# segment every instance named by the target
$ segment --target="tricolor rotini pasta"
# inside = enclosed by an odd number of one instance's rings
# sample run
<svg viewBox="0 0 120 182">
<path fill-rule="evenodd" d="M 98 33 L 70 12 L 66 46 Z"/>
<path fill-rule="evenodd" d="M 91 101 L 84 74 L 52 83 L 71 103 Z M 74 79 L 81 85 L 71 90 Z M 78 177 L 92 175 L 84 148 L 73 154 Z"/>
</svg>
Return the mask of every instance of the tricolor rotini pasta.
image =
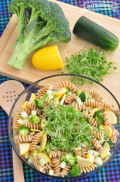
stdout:
<svg viewBox="0 0 120 182">
<path fill-rule="evenodd" d="M 85 89 L 78 89 L 73 83 L 65 81 L 57 82 L 58 91 L 54 90 L 52 85 L 48 85 L 38 90 L 37 93 L 32 94 L 30 99 L 25 103 L 21 106 L 20 110 L 16 113 L 13 122 L 13 130 L 18 131 L 18 134 L 14 138 L 14 143 L 18 146 L 20 150 L 20 154 L 24 157 L 27 162 L 33 164 L 37 170 L 51 175 L 63 177 L 67 175 L 72 176 L 78 176 L 82 173 L 87 173 L 94 170 L 98 166 L 102 165 L 105 161 L 109 159 L 110 153 L 110 147 L 114 145 L 117 141 L 117 137 L 119 136 L 119 132 L 115 129 L 115 124 L 112 124 L 118 121 L 111 120 L 111 112 L 115 119 L 116 118 L 115 114 L 110 110 L 114 108 L 114 105 L 110 105 L 105 102 L 102 94 L 95 90 Z"/>
</svg>

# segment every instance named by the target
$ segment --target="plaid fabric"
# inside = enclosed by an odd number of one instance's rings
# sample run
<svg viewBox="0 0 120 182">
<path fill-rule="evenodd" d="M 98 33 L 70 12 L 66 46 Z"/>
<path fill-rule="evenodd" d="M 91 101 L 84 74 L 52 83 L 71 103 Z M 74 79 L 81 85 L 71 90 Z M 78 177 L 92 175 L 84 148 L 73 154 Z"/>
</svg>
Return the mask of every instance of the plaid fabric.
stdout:
<svg viewBox="0 0 120 182">
<path fill-rule="evenodd" d="M 12 151 L 11 145 L 8 138 L 7 125 L 8 117 L 1 107 L 0 108 L 0 182 L 12 182 L 14 181 L 13 174 Z M 85 1 L 83 0 L 59 0 L 59 1 L 70 4 L 99 13 L 119 19 L 120 19 L 120 5 L 119 0 L 110 1 L 90 0 Z M 71 182 L 77 181 L 86 182 L 120 182 L 120 150 L 119 150 L 112 161 L 108 164 L 102 169 L 98 172 L 93 175 L 90 176 L 80 180 L 79 179 L 73 180 L 71 180 Z M 11 0 L 0 0 L 0 36 L 1 36 L 11 16 L 9 12 L 8 11 L 8 7 Z M 38 181 L 45 182 L 57 182 L 61 180 L 53 180 L 46 177 L 44 177 L 36 173 L 32 170 L 27 167 L 27 166 L 23 165 L 24 170 L 25 182 L 40 182 Z M 0 84 L 10 79 L 1 75 L 0 78 Z M 29 85 L 25 83 L 22 84 L 26 87 L 25 88 Z M 66 181 L 70 182 L 70 180 Z M 65 182 L 65 180 L 62 181 Z"/>
</svg>

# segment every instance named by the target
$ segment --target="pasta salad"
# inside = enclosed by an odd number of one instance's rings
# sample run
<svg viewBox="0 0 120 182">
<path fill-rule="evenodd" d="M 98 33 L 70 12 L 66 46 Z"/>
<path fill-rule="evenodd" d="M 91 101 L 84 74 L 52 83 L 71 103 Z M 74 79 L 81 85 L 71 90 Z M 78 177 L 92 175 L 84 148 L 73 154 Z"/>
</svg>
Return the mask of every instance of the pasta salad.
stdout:
<svg viewBox="0 0 120 182">
<path fill-rule="evenodd" d="M 32 93 L 29 101 L 25 101 L 21 107 L 21 108 L 15 115 L 13 125 L 13 130 L 17 130 L 19 134 L 14 137 L 14 141 L 19 148 L 21 155 L 38 170 L 44 173 L 48 173 L 50 175 L 59 176 L 63 177 L 67 175 L 72 176 L 77 176 L 82 173 L 86 173 L 92 171 L 98 166 L 102 165 L 110 156 L 110 149 L 114 147 L 114 145 L 117 141 L 118 132 L 115 128 L 115 124 L 117 123 L 117 118 L 115 114 L 111 111 L 114 107 L 114 105 L 108 105 L 104 100 L 102 95 L 95 90 L 85 89 L 78 90 L 74 84 L 66 81 L 63 81 L 56 84 L 60 89 L 57 91 L 53 90 L 53 85 L 48 85 L 38 90 L 36 94 Z"/>
</svg>

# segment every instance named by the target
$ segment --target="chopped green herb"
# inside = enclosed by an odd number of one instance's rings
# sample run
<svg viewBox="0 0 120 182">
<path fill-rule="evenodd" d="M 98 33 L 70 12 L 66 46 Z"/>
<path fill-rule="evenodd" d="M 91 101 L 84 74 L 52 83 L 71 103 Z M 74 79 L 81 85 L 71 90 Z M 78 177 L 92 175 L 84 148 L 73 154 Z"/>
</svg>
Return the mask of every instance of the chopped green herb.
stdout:
<svg viewBox="0 0 120 182">
<path fill-rule="evenodd" d="M 117 68 L 112 66 L 116 63 L 111 62 L 107 62 L 107 60 L 104 51 L 100 50 L 100 51 L 96 49 L 92 48 L 90 48 L 89 51 L 85 51 L 81 49 L 80 52 L 76 55 L 71 55 L 69 59 L 68 56 L 66 59 L 67 63 L 65 67 L 66 69 L 66 71 L 61 73 L 68 73 L 77 74 L 89 77 L 99 82 L 103 80 L 103 76 L 106 74 L 110 74 L 110 72 L 109 71 L 118 69 Z M 88 82 L 88 81 L 87 79 L 76 77 L 71 77 L 71 81 L 76 83 L 77 84 L 83 85 L 83 83 Z M 93 84 L 93 82 L 89 80 L 90 83 Z"/>
</svg>

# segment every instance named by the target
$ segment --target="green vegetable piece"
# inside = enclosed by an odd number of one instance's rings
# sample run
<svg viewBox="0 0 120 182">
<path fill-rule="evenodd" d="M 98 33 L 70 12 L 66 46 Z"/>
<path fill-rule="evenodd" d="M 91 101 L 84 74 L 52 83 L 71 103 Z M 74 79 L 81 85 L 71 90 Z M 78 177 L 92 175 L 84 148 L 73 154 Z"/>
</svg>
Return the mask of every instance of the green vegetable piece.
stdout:
<svg viewBox="0 0 120 182">
<path fill-rule="evenodd" d="M 73 166 L 75 164 L 76 160 L 76 156 L 72 155 L 74 154 L 69 152 L 69 153 L 64 152 L 62 155 L 61 160 L 62 161 L 66 162 L 68 164 L 66 165 Z"/>
<path fill-rule="evenodd" d="M 29 120 L 29 121 L 33 123 L 38 124 L 40 123 L 40 118 L 38 116 L 34 115 L 32 115 Z"/>
<path fill-rule="evenodd" d="M 71 38 L 71 33 L 69 27 L 69 23 L 59 5 L 53 2 L 51 2 L 47 0 L 12 0 L 9 7 L 9 10 L 12 14 L 16 14 L 18 22 L 18 37 L 14 45 L 14 52 L 9 61 L 8 62 L 9 65 L 21 70 L 27 58 L 31 52 L 40 48 L 49 43 L 55 42 L 56 43 L 60 41 L 64 43 L 70 42 Z"/>
<path fill-rule="evenodd" d="M 32 164 L 33 164 L 33 157 L 31 155 L 28 159 L 28 162 Z"/>
<path fill-rule="evenodd" d="M 85 91 L 85 98 L 87 99 L 91 99 L 92 98 L 90 94 L 89 93 Z"/>
<path fill-rule="evenodd" d="M 84 101 L 85 103 L 85 95 L 82 91 L 79 96 L 79 97 L 83 103 Z"/>
<path fill-rule="evenodd" d="M 77 96 L 79 96 L 81 92 L 80 90 L 77 90 L 76 93 Z"/>
<path fill-rule="evenodd" d="M 43 105 L 45 101 L 49 95 L 48 94 L 44 95 L 41 99 L 35 99 L 35 104 L 37 107 L 42 109 L 43 107 Z"/>
<path fill-rule="evenodd" d="M 80 166 L 77 164 L 74 165 L 74 167 L 73 165 L 71 170 L 69 170 L 68 174 L 71 176 L 78 176 L 80 174 L 81 170 Z"/>
<path fill-rule="evenodd" d="M 102 124 L 103 124 L 103 115 L 101 111 L 99 110 L 95 112 L 95 119 L 99 125 Z"/>
<path fill-rule="evenodd" d="M 19 131 L 19 135 L 25 136 L 29 134 L 29 128 L 25 127 L 21 127 L 18 131 Z"/>
<path fill-rule="evenodd" d="M 67 87 L 66 86 L 67 91 L 64 93 L 67 94 L 70 92 L 70 89 Z"/>
</svg>

